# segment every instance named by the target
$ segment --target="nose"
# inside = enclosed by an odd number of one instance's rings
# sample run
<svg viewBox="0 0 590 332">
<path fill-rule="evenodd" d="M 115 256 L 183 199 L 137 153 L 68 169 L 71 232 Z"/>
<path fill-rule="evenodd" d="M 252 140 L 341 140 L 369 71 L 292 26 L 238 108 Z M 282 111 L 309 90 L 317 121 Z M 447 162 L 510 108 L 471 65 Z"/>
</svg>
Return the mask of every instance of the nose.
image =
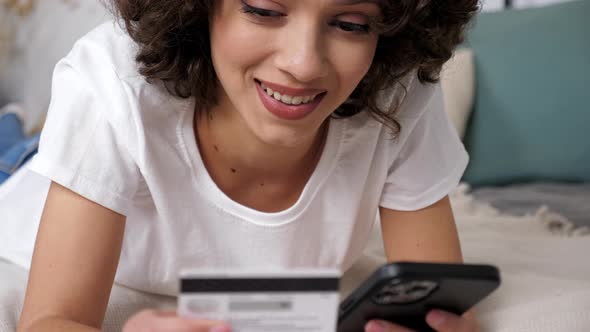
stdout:
<svg viewBox="0 0 590 332">
<path fill-rule="evenodd" d="M 320 28 L 315 25 L 308 22 L 303 22 L 296 27 L 293 25 L 284 29 L 284 33 L 279 44 L 279 52 L 275 59 L 278 69 L 300 82 L 312 82 L 327 76 L 328 70 L 328 62 L 326 58 L 326 45 L 322 42 L 322 38 Z"/>
</svg>

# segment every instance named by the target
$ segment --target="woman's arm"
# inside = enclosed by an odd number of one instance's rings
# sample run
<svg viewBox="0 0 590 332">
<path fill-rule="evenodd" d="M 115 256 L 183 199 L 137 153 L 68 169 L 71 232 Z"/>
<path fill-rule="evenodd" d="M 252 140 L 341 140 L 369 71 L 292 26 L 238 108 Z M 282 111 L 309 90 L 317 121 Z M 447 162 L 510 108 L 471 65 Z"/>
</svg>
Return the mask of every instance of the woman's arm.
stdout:
<svg viewBox="0 0 590 332">
<path fill-rule="evenodd" d="M 53 182 L 50 187 L 37 236 L 23 309 L 19 323 L 19 331 L 94 331 L 101 328 L 119 259 L 125 226 L 125 217 L 99 205 Z"/>
<path fill-rule="evenodd" d="M 463 261 L 458 235 L 449 198 L 447 196 L 432 205 L 417 211 L 400 211 L 383 208 L 380 209 L 381 224 L 386 257 L 389 262 L 402 261 L 413 261 L 451 263 L 459 263 Z M 450 315 L 445 316 L 445 320 L 439 326 L 435 327 L 438 332 L 469 332 L 478 330 L 476 320 L 473 312 L 468 312 L 461 317 Z M 409 330 L 388 323 L 383 331 L 407 331 Z M 434 317 L 432 312 L 427 316 L 430 323 Z M 366 329 L 372 332 L 374 324 Z"/>
<path fill-rule="evenodd" d="M 121 251 L 125 224 L 125 217 L 95 203 L 53 182 L 48 194 L 36 242 L 29 277 L 25 301 L 18 328 L 18 332 L 45 331 L 99 331 L 103 322 Z M 154 331 L 163 332 L 228 332 L 229 328 L 223 322 L 178 318 L 174 312 L 160 312 L 153 310 L 145 310 L 136 314 L 128 320 L 123 328 L 124 332 Z"/>
<path fill-rule="evenodd" d="M 386 257 L 390 262 L 403 260 L 408 261 L 442 262 L 453 263 L 462 262 L 462 255 L 454 219 L 448 196 L 428 207 L 417 211 L 400 211 L 383 208 L 380 209 L 381 224 Z"/>
</svg>

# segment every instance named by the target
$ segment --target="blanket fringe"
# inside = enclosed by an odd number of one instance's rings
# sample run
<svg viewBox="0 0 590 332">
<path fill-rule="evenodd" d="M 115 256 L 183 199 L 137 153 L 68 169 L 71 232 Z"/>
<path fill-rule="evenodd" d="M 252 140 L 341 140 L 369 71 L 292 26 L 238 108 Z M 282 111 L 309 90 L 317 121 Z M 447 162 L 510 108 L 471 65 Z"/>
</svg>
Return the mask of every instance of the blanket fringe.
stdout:
<svg viewBox="0 0 590 332">
<path fill-rule="evenodd" d="M 569 237 L 590 236 L 590 227 L 586 226 L 577 226 L 566 217 L 553 211 L 547 205 L 541 205 L 537 210 L 532 213 L 528 213 L 522 217 L 539 222 L 548 233 L 553 235 Z M 477 200 L 471 193 L 471 187 L 466 183 L 462 182 L 458 186 L 450 195 L 451 200 L 454 204 L 454 209 L 469 215 L 477 215 L 517 217 L 506 213 L 494 207 L 489 203 Z"/>
<path fill-rule="evenodd" d="M 590 228 L 586 226 L 578 227 L 564 216 L 558 213 L 551 211 L 547 205 L 542 205 L 534 214 L 535 220 L 539 220 L 545 227 L 548 230 L 553 234 L 563 236 L 585 236 L 590 235 Z"/>
</svg>

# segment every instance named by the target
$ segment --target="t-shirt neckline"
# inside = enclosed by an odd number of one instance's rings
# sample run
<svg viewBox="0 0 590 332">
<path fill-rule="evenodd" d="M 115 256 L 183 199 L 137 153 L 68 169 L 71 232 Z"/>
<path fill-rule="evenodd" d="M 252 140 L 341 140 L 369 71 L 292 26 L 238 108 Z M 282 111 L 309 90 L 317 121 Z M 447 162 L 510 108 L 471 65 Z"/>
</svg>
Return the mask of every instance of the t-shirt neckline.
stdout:
<svg viewBox="0 0 590 332">
<path fill-rule="evenodd" d="M 195 112 L 188 106 L 183 113 L 179 125 L 180 138 L 192 172 L 192 177 L 197 189 L 202 192 L 204 197 L 214 205 L 222 210 L 249 222 L 260 225 L 275 226 L 286 224 L 294 220 L 306 209 L 329 176 L 336 165 L 340 153 L 345 121 L 331 118 L 327 121 L 330 121 L 323 150 L 315 169 L 306 184 L 296 203 L 284 210 L 277 212 L 262 212 L 238 203 L 225 194 L 216 184 L 211 177 L 204 164 L 194 133 L 194 121 Z"/>
</svg>

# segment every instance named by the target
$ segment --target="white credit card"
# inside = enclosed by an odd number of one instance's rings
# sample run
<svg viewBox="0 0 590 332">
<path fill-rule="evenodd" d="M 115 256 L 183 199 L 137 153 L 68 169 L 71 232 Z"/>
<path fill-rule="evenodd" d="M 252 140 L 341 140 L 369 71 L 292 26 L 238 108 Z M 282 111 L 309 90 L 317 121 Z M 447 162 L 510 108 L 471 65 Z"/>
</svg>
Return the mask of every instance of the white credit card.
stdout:
<svg viewBox="0 0 590 332">
<path fill-rule="evenodd" d="M 338 308 L 340 300 L 339 293 L 340 272 L 335 270 L 258 271 L 198 270 L 183 270 L 180 276 L 180 291 L 178 299 L 178 314 L 183 317 L 198 319 L 209 319 L 226 321 L 232 328 L 232 332 L 332 332 L 336 330 Z"/>
</svg>

